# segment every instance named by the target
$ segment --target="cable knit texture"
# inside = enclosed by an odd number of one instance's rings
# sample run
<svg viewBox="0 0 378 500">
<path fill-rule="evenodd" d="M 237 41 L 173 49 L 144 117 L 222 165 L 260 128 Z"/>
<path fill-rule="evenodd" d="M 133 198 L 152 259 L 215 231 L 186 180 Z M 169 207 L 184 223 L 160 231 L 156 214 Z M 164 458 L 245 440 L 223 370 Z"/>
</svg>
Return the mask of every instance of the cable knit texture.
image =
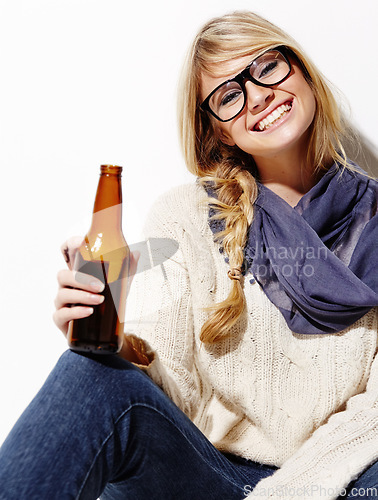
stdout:
<svg viewBox="0 0 378 500">
<path fill-rule="evenodd" d="M 161 259 L 141 259 L 139 272 L 135 277 L 128 300 L 126 332 L 144 340 L 150 364 L 142 368 L 194 422 L 217 448 L 255 461 L 281 467 L 272 476 L 259 482 L 250 498 L 307 498 L 312 490 L 313 497 L 330 500 L 338 498 L 338 489 L 345 487 L 378 457 L 378 374 L 377 343 L 377 310 L 373 309 L 349 328 L 336 334 L 302 335 L 291 332 L 280 312 L 269 300 L 249 273 L 242 279 L 246 300 L 246 309 L 239 322 L 233 327 L 230 337 L 216 344 L 206 345 L 199 341 L 201 327 L 208 317 L 207 306 L 225 299 L 232 283 L 227 275 L 228 268 L 210 229 L 208 219 L 207 193 L 198 184 L 190 184 L 173 189 L 156 202 L 147 221 L 144 237 L 173 240 L 179 248 L 173 256 L 166 249 L 168 259 L 160 265 Z"/>
</svg>

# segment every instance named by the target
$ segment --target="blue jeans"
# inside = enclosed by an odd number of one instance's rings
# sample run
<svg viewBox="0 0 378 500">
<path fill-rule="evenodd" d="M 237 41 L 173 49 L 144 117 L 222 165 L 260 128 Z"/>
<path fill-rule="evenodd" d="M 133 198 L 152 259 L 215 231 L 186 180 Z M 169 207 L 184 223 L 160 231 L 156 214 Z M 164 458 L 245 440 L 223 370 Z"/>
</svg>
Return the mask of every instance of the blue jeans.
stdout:
<svg viewBox="0 0 378 500">
<path fill-rule="evenodd" d="M 67 351 L 60 359 L 44 385 L 14 427 L 0 450 L 0 500 L 43 500 L 88 499 L 119 500 L 169 499 L 182 500 L 243 499 L 259 480 L 272 474 L 277 468 L 259 464 L 231 455 L 220 453 L 169 398 L 138 368 L 116 356 L 94 357 Z M 367 484 L 377 483 L 378 469 L 376 464 L 364 473 L 372 475 Z M 364 483 L 359 480 L 353 486 L 362 488 Z M 350 498 L 375 498 L 354 496 Z"/>
</svg>

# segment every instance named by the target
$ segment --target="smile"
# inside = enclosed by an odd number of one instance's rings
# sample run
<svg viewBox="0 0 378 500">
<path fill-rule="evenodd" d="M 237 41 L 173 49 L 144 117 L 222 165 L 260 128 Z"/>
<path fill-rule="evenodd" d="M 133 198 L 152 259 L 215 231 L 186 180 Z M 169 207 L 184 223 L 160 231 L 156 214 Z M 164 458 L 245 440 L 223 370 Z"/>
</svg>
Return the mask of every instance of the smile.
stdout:
<svg viewBox="0 0 378 500">
<path fill-rule="evenodd" d="M 267 129 L 279 120 L 284 116 L 289 113 L 292 107 L 292 102 L 287 102 L 277 108 L 267 116 L 256 124 L 252 130 L 258 131 L 262 131 Z"/>
</svg>

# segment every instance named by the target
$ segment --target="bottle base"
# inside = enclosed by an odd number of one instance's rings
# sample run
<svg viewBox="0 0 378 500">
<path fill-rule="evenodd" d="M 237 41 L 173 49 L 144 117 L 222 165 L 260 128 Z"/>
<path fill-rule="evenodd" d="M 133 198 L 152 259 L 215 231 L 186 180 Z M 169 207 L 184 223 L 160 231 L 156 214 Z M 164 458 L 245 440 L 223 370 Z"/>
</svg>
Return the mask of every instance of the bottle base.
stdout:
<svg viewBox="0 0 378 500">
<path fill-rule="evenodd" d="M 105 355 L 117 354 L 120 350 L 119 346 L 112 344 L 106 344 L 96 345 L 88 343 L 83 343 L 81 342 L 77 344 L 74 342 L 69 343 L 69 347 L 72 351 L 90 353 L 92 354 Z"/>
</svg>

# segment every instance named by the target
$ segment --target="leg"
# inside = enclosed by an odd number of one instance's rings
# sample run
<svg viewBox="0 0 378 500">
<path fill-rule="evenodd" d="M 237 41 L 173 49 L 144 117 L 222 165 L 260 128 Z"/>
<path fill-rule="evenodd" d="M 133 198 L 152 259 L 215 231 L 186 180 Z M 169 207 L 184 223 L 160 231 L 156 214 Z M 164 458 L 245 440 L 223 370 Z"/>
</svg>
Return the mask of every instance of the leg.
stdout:
<svg viewBox="0 0 378 500">
<path fill-rule="evenodd" d="M 233 499 L 242 500 L 252 489 L 244 490 L 245 485 L 256 485 L 259 480 L 273 473 L 277 468 L 254 463 L 241 458 L 222 454 L 213 446 L 182 412 L 175 410 L 170 414 L 143 407 L 133 408 L 131 419 L 132 432 L 124 458 L 124 465 L 121 469 L 122 473 L 106 485 L 101 500 L 123 500 L 127 499 L 148 500 L 152 498 L 158 500 L 206 500 Z"/>
<path fill-rule="evenodd" d="M 244 498 L 244 484 L 256 484 L 259 479 L 272 473 L 274 468 L 265 467 L 242 460 L 235 464 L 217 451 L 191 422 L 147 376 L 131 364 L 115 356 L 106 356 L 97 359 L 67 351 L 61 358 L 36 397 L 22 415 L 0 450 L 0 500 L 79 499 L 95 499 L 105 490 L 103 499 L 132 498 L 141 500 L 153 497 L 159 499 Z"/>
</svg>

